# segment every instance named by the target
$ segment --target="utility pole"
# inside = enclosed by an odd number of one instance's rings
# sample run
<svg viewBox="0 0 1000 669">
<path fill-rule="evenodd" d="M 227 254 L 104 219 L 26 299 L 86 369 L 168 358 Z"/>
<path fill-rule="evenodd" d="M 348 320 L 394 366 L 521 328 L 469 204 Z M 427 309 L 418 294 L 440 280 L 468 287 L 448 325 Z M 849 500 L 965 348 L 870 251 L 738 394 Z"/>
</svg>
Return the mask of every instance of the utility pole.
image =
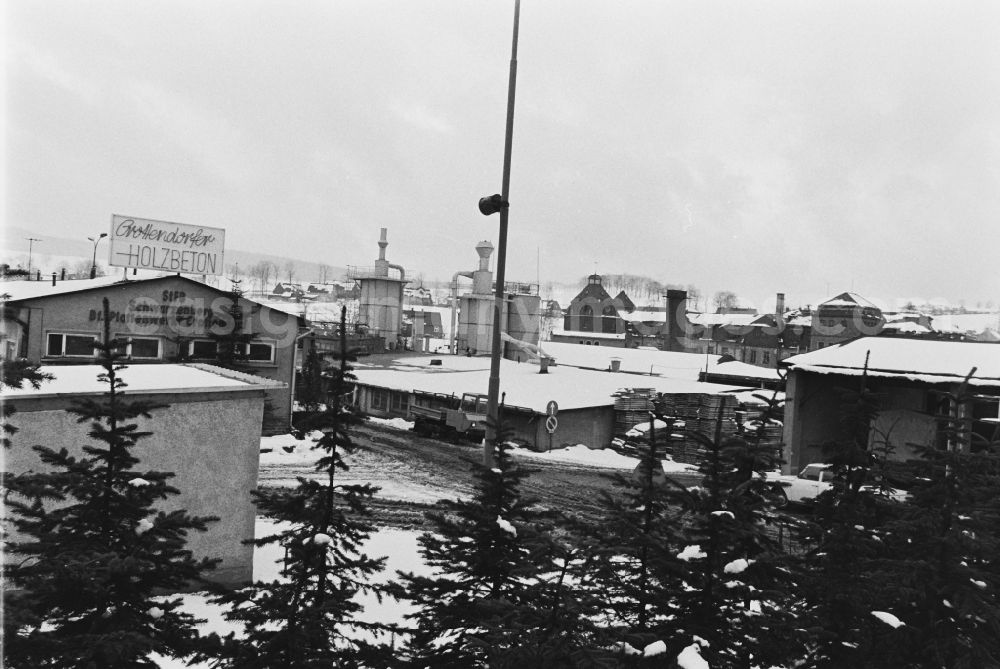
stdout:
<svg viewBox="0 0 1000 669">
<path fill-rule="evenodd" d="M 27 241 L 29 241 L 29 258 L 27 271 L 29 280 L 30 280 L 31 271 L 32 263 L 32 257 L 33 243 L 42 241 L 41 239 L 35 238 L 26 238 Z"/>
</svg>

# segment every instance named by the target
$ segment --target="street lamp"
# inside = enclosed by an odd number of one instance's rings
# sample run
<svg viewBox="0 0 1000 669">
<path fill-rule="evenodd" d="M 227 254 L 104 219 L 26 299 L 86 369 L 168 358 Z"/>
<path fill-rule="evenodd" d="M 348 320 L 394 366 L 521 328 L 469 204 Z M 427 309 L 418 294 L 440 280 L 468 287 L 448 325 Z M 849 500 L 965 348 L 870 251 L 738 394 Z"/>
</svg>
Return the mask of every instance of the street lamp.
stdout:
<svg viewBox="0 0 1000 669">
<path fill-rule="evenodd" d="M 500 216 L 495 295 L 493 316 L 491 364 L 488 391 L 487 414 L 488 418 L 486 432 L 483 445 L 483 462 L 486 467 L 493 467 L 493 449 L 498 427 L 499 374 L 501 354 L 501 319 L 505 296 L 505 266 L 509 201 L 509 190 L 517 59 L 517 50 L 520 0 L 515 0 L 512 47 L 509 74 L 507 108 L 504 158 L 501 193 L 481 198 L 479 202 L 480 213 L 487 215 L 499 212 Z"/>
<path fill-rule="evenodd" d="M 94 238 L 92 237 L 88 237 L 88 240 L 92 241 L 94 246 L 93 251 L 92 265 L 90 273 L 90 278 L 92 279 L 96 277 L 96 252 L 99 241 L 109 235 L 106 233 L 101 233 L 98 237 Z"/>
</svg>

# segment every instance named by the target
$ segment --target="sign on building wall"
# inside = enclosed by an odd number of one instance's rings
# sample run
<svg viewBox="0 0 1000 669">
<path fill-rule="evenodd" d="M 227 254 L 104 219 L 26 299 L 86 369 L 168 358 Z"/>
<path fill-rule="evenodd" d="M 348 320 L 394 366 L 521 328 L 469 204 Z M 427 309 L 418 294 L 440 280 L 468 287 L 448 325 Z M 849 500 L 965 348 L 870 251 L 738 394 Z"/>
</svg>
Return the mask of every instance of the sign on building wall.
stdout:
<svg viewBox="0 0 1000 669">
<path fill-rule="evenodd" d="M 190 225 L 116 215 L 112 215 L 109 264 L 113 266 L 174 272 L 187 274 L 220 275 L 224 274 L 224 229 Z"/>
</svg>

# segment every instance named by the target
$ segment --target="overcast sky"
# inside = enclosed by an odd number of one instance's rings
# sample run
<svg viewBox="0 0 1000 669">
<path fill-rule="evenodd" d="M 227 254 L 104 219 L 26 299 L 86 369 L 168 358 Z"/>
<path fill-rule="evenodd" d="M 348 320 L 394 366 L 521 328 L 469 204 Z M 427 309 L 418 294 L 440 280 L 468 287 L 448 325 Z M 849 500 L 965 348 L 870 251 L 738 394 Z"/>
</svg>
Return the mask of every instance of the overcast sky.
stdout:
<svg viewBox="0 0 1000 669">
<path fill-rule="evenodd" d="M 521 9 L 507 276 L 514 280 L 571 281 L 591 272 L 643 274 L 710 292 L 727 288 L 768 309 L 779 290 L 795 305 L 847 290 L 883 300 L 907 297 L 1000 301 L 1000 2 L 941 1 L 621 2 L 523 0 Z M 497 242 L 498 216 L 485 218 L 475 209 L 479 197 L 500 191 L 513 1 L 262 1 L 6 0 L 6 216 L 9 224 L 82 239 L 108 229 L 111 213 L 225 228 L 227 247 L 345 265 L 369 265 L 376 258 L 379 227 L 388 227 L 388 259 L 432 279 L 475 268 L 478 240 Z"/>
</svg>

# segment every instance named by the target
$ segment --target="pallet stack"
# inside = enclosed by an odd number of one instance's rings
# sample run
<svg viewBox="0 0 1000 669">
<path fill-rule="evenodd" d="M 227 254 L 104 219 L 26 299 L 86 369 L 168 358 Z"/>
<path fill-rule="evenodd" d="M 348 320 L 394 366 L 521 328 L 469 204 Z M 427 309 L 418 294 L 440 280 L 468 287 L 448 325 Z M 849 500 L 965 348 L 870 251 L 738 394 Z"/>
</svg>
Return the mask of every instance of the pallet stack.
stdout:
<svg viewBox="0 0 1000 669">
<path fill-rule="evenodd" d="M 693 463 L 697 461 L 703 445 L 688 433 L 692 431 L 697 432 L 709 439 L 714 439 L 718 422 L 721 414 L 722 422 L 721 431 L 722 437 L 729 437 L 736 433 L 736 398 L 731 396 L 702 394 L 662 394 L 660 400 L 661 410 L 667 415 L 671 415 L 683 421 L 686 430 L 684 439 L 674 444 L 672 458 L 679 462 Z"/>
<path fill-rule="evenodd" d="M 626 433 L 636 425 L 650 421 L 650 412 L 655 409 L 667 417 L 672 417 L 682 423 L 685 430 L 699 432 L 710 439 L 714 439 L 717 422 L 722 416 L 722 437 L 728 437 L 736 433 L 736 398 L 731 396 L 699 393 L 658 393 L 652 388 L 634 388 L 621 390 L 614 395 L 615 425 L 615 438 L 612 443 L 617 450 L 629 455 L 637 455 L 637 449 L 633 439 L 626 437 Z M 693 463 L 697 460 L 703 445 L 687 434 L 679 438 L 672 438 L 666 449 L 675 461 Z"/>
<path fill-rule="evenodd" d="M 632 388 L 620 390 L 613 394 L 614 400 L 614 411 L 615 419 L 614 432 L 616 436 L 624 437 L 626 433 L 636 425 L 650 421 L 649 413 L 653 408 L 653 401 L 658 396 L 653 388 Z"/>
</svg>

